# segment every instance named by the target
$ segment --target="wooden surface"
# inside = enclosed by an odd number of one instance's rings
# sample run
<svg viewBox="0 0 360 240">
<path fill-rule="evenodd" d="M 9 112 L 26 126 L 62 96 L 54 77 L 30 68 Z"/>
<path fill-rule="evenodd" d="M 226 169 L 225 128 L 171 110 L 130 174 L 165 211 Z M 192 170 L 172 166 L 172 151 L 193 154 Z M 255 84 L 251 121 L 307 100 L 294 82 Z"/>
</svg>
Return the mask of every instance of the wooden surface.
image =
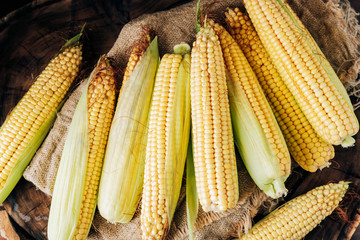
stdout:
<svg viewBox="0 0 360 240">
<path fill-rule="evenodd" d="M 0 210 L 0 240 L 5 240 L 9 239 L 16 240 L 20 240 L 20 238 L 19 236 L 16 232 L 10 220 L 10 218 L 6 210 Z"/>
<path fill-rule="evenodd" d="M 83 0 L 79 1 L 39 0 L 22 7 L 0 19 L 0 89 L 6 88 L 11 90 L 6 92 L 0 91 L 0 124 L 7 114 L 29 87 L 33 79 L 43 68 L 53 54 L 53 49 L 59 49 L 66 39 L 78 32 L 80 26 L 86 21 L 88 28 L 86 32 L 85 57 L 87 66 L 93 66 L 99 55 L 107 52 L 115 41 L 123 25 L 132 19 L 146 12 L 151 12 L 167 8 L 179 4 L 180 0 L 140 1 L 99 1 Z M 47 220 L 51 199 L 32 184 L 22 179 L 2 206 L 10 216 L 14 226 L 23 239 L 46 239 L 46 232 Z M 328 183 L 329 181 L 348 180 L 353 182 L 352 192 L 360 192 L 360 136 L 359 133 L 356 137 L 356 146 L 348 149 L 336 148 L 336 156 L 332 163 L 331 167 L 315 174 L 306 172 L 297 167 L 285 185 L 291 190 L 285 200 L 290 199 L 320 185 Z M 346 219 L 339 214 L 334 214 L 322 222 L 320 226 L 310 233 L 305 239 L 324 239 L 329 240 L 360 239 L 360 199 L 350 196 L 342 207 L 346 213 Z M 359 0 L 352 0 L 353 6 L 360 12 Z M 81 74 L 89 73 L 85 68 Z M 360 109 L 356 114 L 360 118 Z M 263 216 L 257 216 L 256 220 Z"/>
</svg>

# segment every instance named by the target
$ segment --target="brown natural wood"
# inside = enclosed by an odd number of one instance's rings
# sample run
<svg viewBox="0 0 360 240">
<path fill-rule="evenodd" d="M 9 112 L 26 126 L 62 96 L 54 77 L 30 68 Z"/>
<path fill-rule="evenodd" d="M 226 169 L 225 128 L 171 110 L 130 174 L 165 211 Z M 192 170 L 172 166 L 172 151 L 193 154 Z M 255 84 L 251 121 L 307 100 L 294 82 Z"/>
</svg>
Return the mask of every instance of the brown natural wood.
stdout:
<svg viewBox="0 0 360 240">
<path fill-rule="evenodd" d="M 80 0 L 76 1 L 38 0 L 19 9 L 0 20 L 0 123 L 2 123 L 8 113 L 30 86 L 33 79 L 43 69 L 45 65 L 67 39 L 77 33 L 83 24 L 87 23 L 85 38 L 85 65 L 89 68 L 94 65 L 99 56 L 107 52 L 115 41 L 123 25 L 129 21 L 145 13 L 165 9 L 180 3 L 187 2 L 182 0 L 170 0 L 148 1 L 143 0 L 121 1 L 102 1 Z M 336 156 L 329 168 L 317 173 L 308 173 L 297 167 L 287 182 L 287 186 L 290 190 L 288 195 L 284 200 L 289 200 L 317 186 L 333 181 L 346 179 L 352 182 L 352 187 L 346 201 L 341 207 L 346 213 L 346 220 L 336 213 L 322 222 L 320 226 L 313 230 L 305 239 L 311 240 L 322 239 L 327 240 L 360 239 L 360 199 L 353 196 L 360 191 L 360 137 L 359 133 L 356 137 L 356 147 L 347 149 L 336 148 Z M 6 211 L 17 224 L 37 240 L 47 239 L 46 235 L 47 219 L 51 200 L 49 196 L 36 189 L 34 185 L 22 179 L 17 185 L 4 204 Z M 356 10 L 360 12 L 359 0 L 350 0 Z M 83 68 L 82 74 L 88 74 L 88 69 Z M 360 117 L 360 110 L 357 110 L 357 116 Z M 0 214 L 0 230 L 2 221 Z"/>
<path fill-rule="evenodd" d="M 9 217 L 8 213 L 4 210 L 0 210 L 0 240 L 20 240 L 20 238 L 19 236 L 14 229 L 9 218 Z"/>
<path fill-rule="evenodd" d="M 51 198 L 49 197 L 41 191 L 36 189 L 36 187 L 31 183 L 22 179 L 4 203 L 4 207 L 11 217 L 24 229 L 32 236 L 36 239 L 40 240 L 47 239 L 46 235 L 47 227 L 47 221 L 49 213 L 49 209 L 51 201 Z"/>
</svg>

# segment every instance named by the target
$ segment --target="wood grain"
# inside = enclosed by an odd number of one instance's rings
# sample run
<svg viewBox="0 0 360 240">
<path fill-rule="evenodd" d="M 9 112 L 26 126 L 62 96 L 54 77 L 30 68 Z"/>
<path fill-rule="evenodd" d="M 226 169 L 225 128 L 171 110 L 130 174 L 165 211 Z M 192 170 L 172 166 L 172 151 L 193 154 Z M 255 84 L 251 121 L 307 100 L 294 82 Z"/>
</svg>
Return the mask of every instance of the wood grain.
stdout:
<svg viewBox="0 0 360 240">
<path fill-rule="evenodd" d="M 0 240 L 20 240 L 20 238 L 18 234 L 16 232 L 13 226 L 10 221 L 8 213 L 4 210 L 0 210 Z"/>
<path fill-rule="evenodd" d="M 41 191 L 36 189 L 36 187 L 31 183 L 23 179 L 21 179 L 14 190 L 6 200 L 4 203 L 4 206 L 6 210 L 16 223 L 36 239 L 40 240 L 47 239 L 47 222 L 50 208 L 51 198 Z"/>
</svg>

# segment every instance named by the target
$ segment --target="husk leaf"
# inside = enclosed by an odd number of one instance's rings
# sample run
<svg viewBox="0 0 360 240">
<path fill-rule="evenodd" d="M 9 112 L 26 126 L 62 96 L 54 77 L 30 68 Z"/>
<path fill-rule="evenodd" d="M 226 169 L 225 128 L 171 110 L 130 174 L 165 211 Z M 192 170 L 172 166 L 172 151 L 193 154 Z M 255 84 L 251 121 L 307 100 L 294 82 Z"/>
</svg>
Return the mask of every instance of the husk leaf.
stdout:
<svg viewBox="0 0 360 240">
<path fill-rule="evenodd" d="M 242 159 L 250 175 L 258 187 L 262 190 L 269 196 L 273 198 L 277 198 L 287 193 L 284 182 L 288 176 L 283 176 L 280 169 L 279 160 L 274 153 L 256 116 L 245 94 L 240 88 L 237 96 L 234 91 L 235 86 L 228 71 L 227 74 L 227 82 L 229 95 L 230 109 L 234 134 L 234 139 Z"/>
<path fill-rule="evenodd" d="M 196 186 L 195 170 L 194 166 L 192 148 L 192 141 L 190 140 L 187 154 L 186 163 L 186 205 L 187 223 L 188 227 L 189 239 L 192 240 L 194 239 L 194 235 L 193 233 L 195 224 L 198 214 L 198 204 L 199 204 L 197 191 Z"/>
<path fill-rule="evenodd" d="M 75 232 L 77 223 L 79 219 L 82 199 L 82 195 L 84 190 L 86 172 L 89 147 L 88 144 L 88 115 L 87 98 L 88 88 L 91 78 L 90 77 L 77 105 L 67 134 L 64 146 L 56 177 L 52 198 L 50 209 L 48 225 L 48 239 L 72 239 Z"/>
<path fill-rule="evenodd" d="M 131 220 L 137 208 L 141 195 L 144 173 L 144 163 L 145 157 L 148 116 L 156 71 L 159 63 L 159 55 L 157 41 L 157 37 L 155 37 L 125 84 L 119 97 L 115 113 L 109 133 L 109 138 L 106 150 L 101 180 L 100 181 L 98 207 L 102 216 L 109 221 L 125 223 Z"/>
</svg>

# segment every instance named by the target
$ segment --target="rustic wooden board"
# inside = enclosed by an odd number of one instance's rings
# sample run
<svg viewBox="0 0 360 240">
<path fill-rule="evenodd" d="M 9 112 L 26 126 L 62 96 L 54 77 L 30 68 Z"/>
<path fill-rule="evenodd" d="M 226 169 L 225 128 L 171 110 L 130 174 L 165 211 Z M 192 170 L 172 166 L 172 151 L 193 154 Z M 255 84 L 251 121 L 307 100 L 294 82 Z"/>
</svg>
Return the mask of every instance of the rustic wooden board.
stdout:
<svg viewBox="0 0 360 240">
<path fill-rule="evenodd" d="M 0 123 L 5 119 L 6 115 L 30 86 L 34 76 L 38 74 L 64 41 L 78 32 L 83 23 L 87 21 L 85 52 L 85 65 L 92 67 L 100 55 L 107 52 L 115 41 L 123 25 L 132 19 L 146 12 L 151 12 L 167 8 L 186 1 L 173 0 L 147 1 L 143 0 L 123 1 L 101 1 L 81 0 L 77 1 L 41 0 L 27 5 L 21 8 L 0 20 L 0 79 L 0 89 L 5 90 L 0 92 Z M 359 133 L 356 137 L 356 147 L 346 149 L 336 148 L 336 156 L 331 167 L 320 172 L 314 173 L 309 173 L 297 168 L 286 183 L 290 191 L 288 195 L 284 200 L 288 200 L 313 188 L 331 181 L 348 180 L 353 182 L 352 191 L 360 192 L 360 136 Z M 15 222 L 35 239 L 46 239 L 47 220 L 51 198 L 37 189 L 33 184 L 22 179 L 8 198 L 4 203 L 4 207 Z M 351 198 L 342 207 L 346 212 L 347 220 L 341 219 L 338 215 L 334 214 L 308 235 L 305 239 L 324 239 L 328 240 L 360 239 L 360 200 L 355 198 Z M 359 11 L 360 7 L 358 0 L 352 0 Z M 86 68 L 82 74 L 88 74 Z M 360 109 L 356 114 L 360 118 Z M 263 216 L 257 216 L 256 220 Z"/>
<path fill-rule="evenodd" d="M 12 224 L 11 223 L 9 216 L 6 210 L 0 210 L 0 240 L 6 240 L 10 239 L 15 240 L 20 240 L 20 238 L 18 234 L 16 232 Z"/>
<path fill-rule="evenodd" d="M 36 239 L 46 239 L 47 223 L 51 198 L 42 192 L 36 189 L 36 187 L 31 183 L 23 179 L 22 178 L 16 188 L 3 204 L 5 209 L 9 214 L 19 225 L 21 227 Z"/>
</svg>

